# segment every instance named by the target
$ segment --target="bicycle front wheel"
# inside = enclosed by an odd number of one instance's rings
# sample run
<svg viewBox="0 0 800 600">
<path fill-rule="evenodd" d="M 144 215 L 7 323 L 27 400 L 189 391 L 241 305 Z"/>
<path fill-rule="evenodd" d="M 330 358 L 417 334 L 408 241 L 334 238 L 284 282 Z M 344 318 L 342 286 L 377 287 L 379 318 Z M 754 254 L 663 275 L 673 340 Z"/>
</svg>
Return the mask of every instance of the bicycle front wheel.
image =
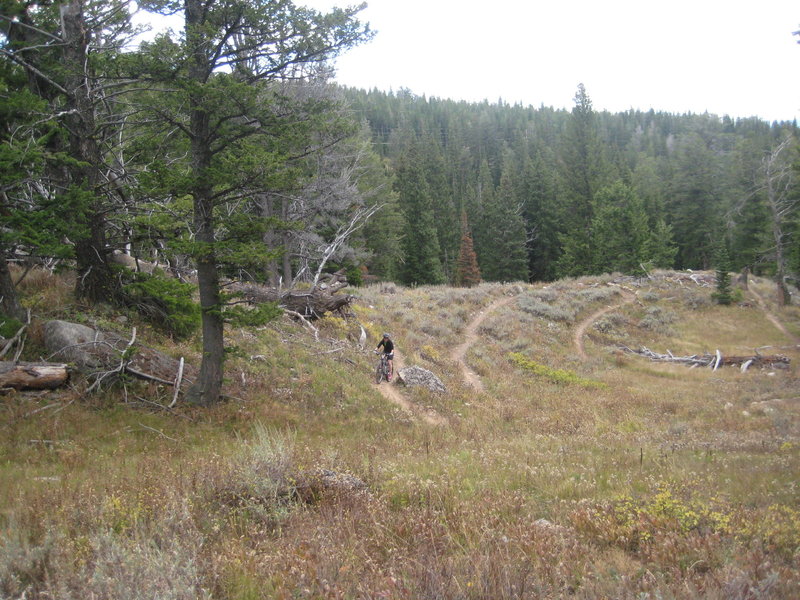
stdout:
<svg viewBox="0 0 800 600">
<path fill-rule="evenodd" d="M 383 370 L 381 365 L 379 364 L 376 370 L 375 379 L 376 384 L 380 384 L 383 378 Z"/>
</svg>

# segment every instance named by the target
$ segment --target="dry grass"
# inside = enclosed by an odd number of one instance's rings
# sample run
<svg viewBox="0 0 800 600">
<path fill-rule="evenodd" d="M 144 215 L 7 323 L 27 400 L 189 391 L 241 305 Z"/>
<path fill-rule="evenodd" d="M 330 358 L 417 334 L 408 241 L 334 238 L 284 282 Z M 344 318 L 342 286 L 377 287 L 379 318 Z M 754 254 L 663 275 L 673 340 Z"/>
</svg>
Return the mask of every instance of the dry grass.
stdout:
<svg viewBox="0 0 800 600">
<path fill-rule="evenodd" d="M 360 290 L 355 313 L 369 335 L 365 350 L 358 349 L 359 324 L 331 318 L 319 324 L 319 340 L 299 325 L 283 320 L 257 331 L 230 331 L 229 342 L 237 348 L 227 364 L 229 401 L 209 409 L 157 410 L 170 391 L 136 382 L 98 396 L 84 397 L 80 385 L 51 394 L 11 394 L 0 405 L 0 598 L 476 598 L 790 598 L 800 596 L 800 410 L 796 347 L 755 306 L 719 307 L 708 302 L 709 288 L 671 283 L 668 276 L 643 281 L 606 277 L 564 281 L 547 287 L 484 285 L 472 289 L 371 287 Z M 381 397 L 370 382 L 372 349 L 382 331 L 391 331 L 406 362 L 433 370 L 447 384 L 447 395 L 406 389 L 407 399 L 445 415 L 449 425 L 437 428 L 400 411 Z M 792 357 L 789 371 L 693 370 L 614 352 L 619 344 L 685 353 L 713 350 L 736 354 L 767 347 Z M 466 359 L 485 384 L 480 394 L 465 384 L 449 355 L 477 313 L 508 293 L 517 300 L 487 317 Z M 369 491 L 303 496 L 304 475 L 320 469 L 356 475 Z M 619 283 L 637 293 L 637 301 L 622 306 L 588 329 L 588 361 L 578 360 L 572 339 L 575 326 L 598 308 L 620 301 Z M 25 301 L 33 306 L 44 293 L 53 301 L 46 318 L 72 315 L 67 282 L 32 282 Z M 772 305 L 765 282 L 754 284 L 791 333 L 800 330 L 798 308 Z M 197 359 L 197 341 L 167 349 Z M 93 311 L 86 319 L 116 323 L 114 314 Z M 149 342 L 158 343 L 158 336 L 142 330 Z M 555 309 L 573 316 L 554 319 Z"/>
</svg>

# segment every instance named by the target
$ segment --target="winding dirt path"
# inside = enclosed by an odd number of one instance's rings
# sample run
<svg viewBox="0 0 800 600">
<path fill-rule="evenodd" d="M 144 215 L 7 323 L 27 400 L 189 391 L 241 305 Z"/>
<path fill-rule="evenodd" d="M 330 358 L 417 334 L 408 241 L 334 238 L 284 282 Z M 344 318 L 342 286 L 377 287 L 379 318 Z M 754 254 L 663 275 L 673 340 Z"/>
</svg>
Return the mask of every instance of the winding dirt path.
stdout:
<svg viewBox="0 0 800 600">
<path fill-rule="evenodd" d="M 763 298 L 756 290 L 751 287 L 748 291 L 755 297 L 760 309 L 762 310 L 766 317 L 775 327 L 796 344 L 800 343 L 800 339 L 787 330 L 785 326 L 781 322 L 774 314 L 770 312 Z"/>
<path fill-rule="evenodd" d="M 516 296 L 509 296 L 497 300 L 482 310 L 478 314 L 468 325 L 464 333 L 464 341 L 451 352 L 450 358 L 459 364 L 465 381 L 475 389 L 479 391 L 484 390 L 480 379 L 468 366 L 465 361 L 465 356 L 468 350 L 478 339 L 477 330 L 487 317 L 496 310 L 511 303 Z M 393 383 L 380 383 L 377 388 L 383 397 L 413 416 L 418 417 L 430 425 L 441 426 L 448 424 L 447 419 L 433 410 L 422 408 L 409 401 Z M 405 365 L 400 352 L 395 349 L 394 370 L 395 374 Z"/>
<path fill-rule="evenodd" d="M 599 318 L 631 302 L 635 299 L 635 295 L 629 292 L 622 292 L 623 300 L 613 305 L 607 306 L 596 311 L 580 322 L 574 334 L 573 341 L 576 349 L 581 360 L 587 360 L 588 356 L 585 350 L 584 339 L 587 329 L 593 325 Z"/>
<path fill-rule="evenodd" d="M 465 358 L 468 349 L 477 341 L 478 337 L 477 330 L 487 317 L 493 312 L 511 303 L 515 298 L 515 296 L 509 296 L 497 300 L 487 307 L 481 310 L 475 318 L 469 323 L 464 332 L 464 341 L 451 352 L 450 359 L 459 364 L 464 380 L 477 391 L 483 391 L 483 385 L 478 375 L 471 370 L 467 364 Z"/>
</svg>

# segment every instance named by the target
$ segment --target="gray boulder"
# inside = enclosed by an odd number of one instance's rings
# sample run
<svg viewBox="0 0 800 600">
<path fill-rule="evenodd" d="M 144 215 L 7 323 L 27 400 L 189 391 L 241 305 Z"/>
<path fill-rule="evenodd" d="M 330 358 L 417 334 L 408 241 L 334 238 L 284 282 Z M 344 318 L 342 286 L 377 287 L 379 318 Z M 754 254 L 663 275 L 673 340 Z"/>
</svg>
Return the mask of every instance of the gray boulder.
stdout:
<svg viewBox="0 0 800 600">
<path fill-rule="evenodd" d="M 46 322 L 43 329 L 45 346 L 50 354 L 49 360 L 57 360 L 72 364 L 82 371 L 110 370 L 119 368 L 124 358 L 125 366 L 124 370 L 134 375 L 167 383 L 171 383 L 175 378 L 179 368 L 179 361 L 157 350 L 136 343 L 128 350 L 130 339 L 112 332 L 105 332 L 80 324 L 57 320 Z M 185 365 L 183 373 L 184 381 L 196 377 L 196 370 L 189 365 Z"/>
<path fill-rule="evenodd" d="M 97 368 L 105 366 L 111 362 L 113 356 L 118 355 L 105 339 L 103 333 L 84 325 L 58 320 L 46 322 L 43 329 L 45 346 L 50 354 L 50 358 L 74 364 L 80 368 Z"/>
<path fill-rule="evenodd" d="M 440 379 L 432 372 L 418 366 L 413 366 L 404 368 L 398 370 L 398 380 L 406 385 L 410 387 L 415 386 L 420 386 L 435 392 L 442 393 L 446 392 L 446 388 Z"/>
</svg>

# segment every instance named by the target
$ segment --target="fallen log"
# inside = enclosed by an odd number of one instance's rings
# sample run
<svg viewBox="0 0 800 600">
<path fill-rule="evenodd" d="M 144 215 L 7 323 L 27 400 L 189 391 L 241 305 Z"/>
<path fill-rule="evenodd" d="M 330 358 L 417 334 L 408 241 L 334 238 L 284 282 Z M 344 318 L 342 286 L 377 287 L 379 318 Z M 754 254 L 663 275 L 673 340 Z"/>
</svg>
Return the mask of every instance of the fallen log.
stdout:
<svg viewBox="0 0 800 600">
<path fill-rule="evenodd" d="M 331 275 L 316 286 L 305 290 L 292 289 L 284 290 L 251 284 L 240 286 L 234 290 L 241 295 L 244 300 L 252 304 L 259 304 L 269 302 L 273 302 L 290 313 L 309 320 L 316 320 L 323 317 L 328 313 L 338 313 L 343 314 L 356 297 L 348 294 L 336 294 L 348 284 L 344 271 L 340 271 Z"/>
<path fill-rule="evenodd" d="M 69 376 L 66 364 L 56 363 L 39 363 L 0 361 L 0 388 L 27 389 L 54 389 L 66 383 Z"/>
<path fill-rule="evenodd" d="M 747 363 L 758 366 L 774 366 L 780 364 L 789 364 L 790 360 L 789 357 L 782 355 L 755 355 L 753 356 L 723 356 L 721 364 L 727 366 L 742 366 Z"/>
<path fill-rule="evenodd" d="M 625 346 L 619 346 L 623 351 L 645 357 L 656 362 L 667 362 L 685 364 L 691 367 L 708 367 L 715 370 L 722 366 L 739 366 L 743 372 L 751 366 L 774 368 L 775 367 L 784 367 L 790 363 L 789 357 L 782 355 L 764 355 L 758 354 L 747 356 L 723 356 L 719 350 L 713 353 L 685 356 L 675 356 L 668 350 L 666 354 L 657 353 L 645 347 L 635 350 Z"/>
</svg>

